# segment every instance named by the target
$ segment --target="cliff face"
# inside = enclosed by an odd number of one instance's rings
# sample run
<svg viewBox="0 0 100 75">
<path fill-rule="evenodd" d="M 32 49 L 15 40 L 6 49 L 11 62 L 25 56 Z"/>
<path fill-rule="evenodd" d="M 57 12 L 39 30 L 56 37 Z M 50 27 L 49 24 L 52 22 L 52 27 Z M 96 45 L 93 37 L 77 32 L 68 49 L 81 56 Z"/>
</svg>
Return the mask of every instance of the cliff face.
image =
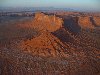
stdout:
<svg viewBox="0 0 100 75">
<path fill-rule="evenodd" d="M 40 30 L 46 30 L 50 32 L 56 31 L 57 30 L 62 27 L 63 21 L 61 18 L 57 17 L 54 15 L 49 16 L 42 13 L 36 13 L 35 16 L 33 23 L 34 27 L 35 27 Z"/>
<path fill-rule="evenodd" d="M 63 24 L 64 28 L 68 29 L 70 32 L 77 33 L 81 31 L 81 29 L 94 29 L 98 27 L 99 29 L 100 25 L 100 22 L 99 24 L 100 21 L 99 22 L 100 19 L 99 17 L 95 16 L 83 16 L 79 15 L 81 16 L 68 16 L 64 17 L 62 16 L 64 23 Z"/>
<path fill-rule="evenodd" d="M 82 29 L 83 28 L 87 28 L 92 29 L 90 28 L 94 29 L 95 27 L 99 27 L 100 25 L 100 17 L 93 16 L 89 17 L 91 16 L 87 16 L 83 17 L 81 15 L 78 20 L 79 27 L 80 25 Z"/>
<path fill-rule="evenodd" d="M 85 16 L 87 17 L 79 17 L 78 22 L 79 25 L 83 28 L 94 28 L 94 26 L 91 21 L 89 16 Z"/>
<path fill-rule="evenodd" d="M 97 25 L 95 26 L 100 26 L 100 17 L 93 17 L 94 23 Z"/>
</svg>

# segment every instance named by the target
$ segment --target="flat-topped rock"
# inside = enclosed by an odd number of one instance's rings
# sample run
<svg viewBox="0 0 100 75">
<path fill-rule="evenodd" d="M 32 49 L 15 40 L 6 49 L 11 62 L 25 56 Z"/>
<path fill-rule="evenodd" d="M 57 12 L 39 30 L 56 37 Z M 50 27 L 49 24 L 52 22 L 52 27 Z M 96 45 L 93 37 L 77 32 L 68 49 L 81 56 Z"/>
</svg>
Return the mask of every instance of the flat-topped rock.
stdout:
<svg viewBox="0 0 100 75">
<path fill-rule="evenodd" d="M 89 16 L 83 17 L 80 16 L 78 20 L 78 24 L 83 28 L 94 28 L 94 26 L 91 21 Z"/>
</svg>

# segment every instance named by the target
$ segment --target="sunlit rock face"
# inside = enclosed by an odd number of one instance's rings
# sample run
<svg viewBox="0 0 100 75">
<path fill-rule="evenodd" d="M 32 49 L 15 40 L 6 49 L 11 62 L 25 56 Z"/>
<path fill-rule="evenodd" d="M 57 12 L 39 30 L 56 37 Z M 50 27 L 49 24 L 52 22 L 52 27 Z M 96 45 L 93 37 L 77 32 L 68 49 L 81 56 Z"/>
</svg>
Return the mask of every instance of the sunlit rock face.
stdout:
<svg viewBox="0 0 100 75">
<path fill-rule="evenodd" d="M 83 28 L 94 28 L 94 26 L 91 21 L 89 16 L 84 17 L 80 16 L 78 21 L 79 25 Z"/>
<path fill-rule="evenodd" d="M 62 57 L 59 55 L 63 55 L 63 57 L 64 57 L 68 56 L 65 54 L 63 49 L 61 48 L 66 48 L 67 50 L 67 46 L 66 46 L 56 37 L 50 33 L 48 32 L 41 34 L 39 37 L 33 38 L 30 40 L 24 41 L 20 43 L 19 47 L 22 51 L 30 53 L 32 53 L 32 55 L 37 55 L 47 57 Z"/>
<path fill-rule="evenodd" d="M 35 27 L 40 30 L 44 30 L 45 31 L 46 30 L 50 32 L 53 32 L 61 28 L 63 23 L 63 22 L 62 18 L 57 17 L 54 15 L 49 16 L 39 12 L 35 14 L 35 17 L 33 23 L 34 23 L 34 27 Z"/>
<path fill-rule="evenodd" d="M 96 26 L 100 26 L 100 17 L 93 17 L 94 22 Z"/>
</svg>

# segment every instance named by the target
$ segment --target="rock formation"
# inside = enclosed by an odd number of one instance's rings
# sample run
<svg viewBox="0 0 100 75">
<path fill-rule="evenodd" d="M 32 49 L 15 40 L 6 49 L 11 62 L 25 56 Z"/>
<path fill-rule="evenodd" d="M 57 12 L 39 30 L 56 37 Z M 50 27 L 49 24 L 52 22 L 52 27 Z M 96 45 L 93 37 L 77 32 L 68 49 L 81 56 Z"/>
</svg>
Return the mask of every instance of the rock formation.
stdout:
<svg viewBox="0 0 100 75">
<path fill-rule="evenodd" d="M 51 32 L 55 31 L 62 27 L 63 21 L 61 18 L 57 17 L 54 15 L 49 16 L 39 12 L 35 14 L 35 17 L 33 23 L 34 27 L 35 27 L 40 30 L 46 30 L 50 32 Z"/>
<path fill-rule="evenodd" d="M 97 25 L 95 26 L 100 26 L 100 17 L 93 17 L 94 23 Z"/>
<path fill-rule="evenodd" d="M 80 16 L 78 20 L 78 24 L 83 28 L 94 28 L 94 26 L 91 21 L 89 16 L 83 17 Z"/>
<path fill-rule="evenodd" d="M 50 33 L 49 32 L 45 32 L 43 33 L 38 37 L 34 38 L 33 38 L 30 40 L 24 41 L 19 44 L 20 49 L 24 51 L 24 52 L 28 52 L 34 54 L 32 55 L 37 55 L 46 57 L 50 56 L 49 57 L 51 56 L 52 57 L 58 57 L 56 56 L 60 57 L 60 55 L 63 55 L 65 58 L 66 56 L 63 50 L 64 50 L 65 47 L 67 50 L 67 47 L 56 37 Z"/>
</svg>

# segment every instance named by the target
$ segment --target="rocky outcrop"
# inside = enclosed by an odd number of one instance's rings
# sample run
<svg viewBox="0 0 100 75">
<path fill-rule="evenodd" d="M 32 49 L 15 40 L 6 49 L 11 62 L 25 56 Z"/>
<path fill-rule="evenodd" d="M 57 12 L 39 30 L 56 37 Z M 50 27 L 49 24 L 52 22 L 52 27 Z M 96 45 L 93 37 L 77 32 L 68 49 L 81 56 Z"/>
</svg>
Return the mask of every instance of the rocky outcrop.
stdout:
<svg viewBox="0 0 100 75">
<path fill-rule="evenodd" d="M 97 25 L 95 26 L 100 26 L 100 17 L 93 17 L 94 23 Z"/>
<path fill-rule="evenodd" d="M 45 31 L 46 30 L 50 32 L 52 32 L 57 30 L 61 28 L 63 23 L 63 20 L 61 18 L 57 17 L 54 15 L 49 16 L 42 13 L 39 13 L 39 12 L 35 14 L 35 17 L 33 23 L 34 27 L 35 27 L 40 30 L 44 30 Z"/>
<path fill-rule="evenodd" d="M 94 29 L 98 27 L 99 29 L 100 24 L 99 19 L 100 21 L 100 18 L 95 16 L 65 16 L 67 17 L 63 17 L 64 25 L 63 23 L 64 27 L 64 28 L 68 29 L 71 33 L 74 32 L 72 33 L 77 33 L 81 31 L 83 29 Z"/>
<path fill-rule="evenodd" d="M 81 28 L 87 28 L 92 29 L 90 28 L 94 29 L 95 27 L 99 27 L 100 25 L 100 17 L 94 16 L 79 16 L 78 23 L 80 27 L 81 25 Z"/>
<path fill-rule="evenodd" d="M 78 24 L 82 27 L 80 28 L 94 28 L 94 26 L 91 21 L 89 16 L 85 16 L 85 17 L 80 16 L 78 20 Z"/>
<path fill-rule="evenodd" d="M 25 52 L 28 52 L 33 54 L 34 55 L 44 56 L 47 57 L 47 56 L 58 57 L 56 56 L 60 57 L 60 55 L 63 55 L 63 57 L 67 57 L 66 56 L 64 52 L 65 49 L 67 49 L 67 46 L 66 46 L 56 37 L 50 33 L 48 32 L 46 32 L 42 33 L 39 37 L 33 38 L 33 39 L 21 42 L 19 46 L 17 47 L 21 47 L 19 48 Z"/>
</svg>

